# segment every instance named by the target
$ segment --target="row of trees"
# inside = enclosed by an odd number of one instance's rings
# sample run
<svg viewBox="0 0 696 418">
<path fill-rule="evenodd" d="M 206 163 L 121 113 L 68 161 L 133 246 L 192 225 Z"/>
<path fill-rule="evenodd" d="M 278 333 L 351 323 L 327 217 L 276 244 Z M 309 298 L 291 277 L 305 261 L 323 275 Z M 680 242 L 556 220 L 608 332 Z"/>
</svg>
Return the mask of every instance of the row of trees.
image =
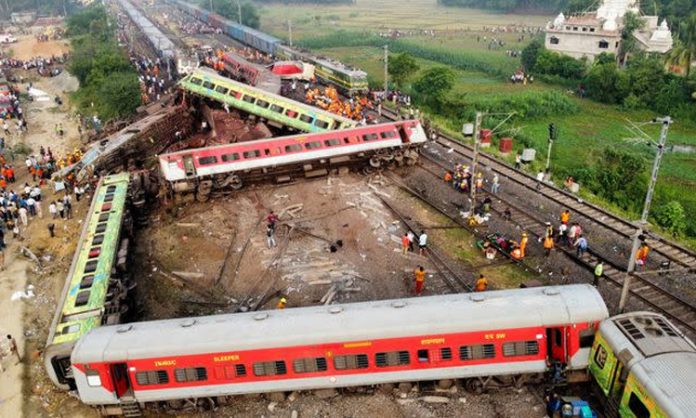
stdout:
<svg viewBox="0 0 696 418">
<path fill-rule="evenodd" d="M 199 6 L 204 8 L 210 10 L 212 5 L 212 11 L 226 18 L 235 22 L 239 22 L 239 13 L 241 8 L 241 23 L 247 26 L 258 29 L 260 26 L 260 17 L 257 8 L 251 3 L 240 0 L 199 0 Z"/>
<path fill-rule="evenodd" d="M 441 5 L 452 6 L 479 8 L 510 12 L 511 11 L 551 12 L 556 13 L 560 11 L 568 13 L 587 11 L 597 7 L 597 0 L 437 0 Z M 649 2 L 641 2 L 641 9 L 644 14 L 657 15 L 667 19 L 673 28 L 678 28 L 680 23 L 693 11 L 696 4 L 691 0 L 656 0 Z"/>
<path fill-rule="evenodd" d="M 124 50 L 118 46 L 115 40 L 114 25 L 110 24 L 104 6 L 92 5 L 73 14 L 67 19 L 67 35 L 71 38 L 72 55 L 68 69 L 79 81 L 80 87 L 71 97 L 84 115 L 97 114 L 103 122 L 115 118 L 122 118 L 132 115 L 141 103 L 141 95 L 139 79 Z"/>
</svg>

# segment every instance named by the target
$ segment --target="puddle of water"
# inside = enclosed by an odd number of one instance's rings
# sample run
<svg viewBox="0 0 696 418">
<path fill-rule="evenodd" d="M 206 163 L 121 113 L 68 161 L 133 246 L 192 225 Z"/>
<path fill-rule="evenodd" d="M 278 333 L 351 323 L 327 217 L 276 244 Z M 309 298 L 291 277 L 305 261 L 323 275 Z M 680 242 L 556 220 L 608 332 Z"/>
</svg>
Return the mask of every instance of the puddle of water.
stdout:
<svg viewBox="0 0 696 418">
<path fill-rule="evenodd" d="M 669 147 L 669 148 L 671 152 L 680 153 L 696 153 L 696 148 L 695 146 L 687 145 L 673 145 Z"/>
</svg>

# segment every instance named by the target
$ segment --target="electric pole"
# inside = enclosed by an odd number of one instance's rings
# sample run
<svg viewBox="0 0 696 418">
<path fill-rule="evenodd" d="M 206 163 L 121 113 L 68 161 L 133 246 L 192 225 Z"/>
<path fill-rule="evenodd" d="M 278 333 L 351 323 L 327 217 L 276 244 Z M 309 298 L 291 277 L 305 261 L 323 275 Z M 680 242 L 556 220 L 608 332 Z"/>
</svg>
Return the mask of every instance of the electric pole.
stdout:
<svg viewBox="0 0 696 418">
<path fill-rule="evenodd" d="M 475 182 L 476 171 L 478 162 L 478 156 L 479 152 L 481 127 L 482 122 L 483 114 L 482 112 L 476 112 L 474 127 L 474 146 L 472 162 L 471 169 L 470 195 L 471 201 L 471 212 L 473 217 L 473 211 L 475 204 L 476 191 Z"/>
<path fill-rule="evenodd" d="M 210 10 L 211 12 L 214 11 L 213 6 L 213 0 L 209 0 L 210 6 Z"/>
<path fill-rule="evenodd" d="M 386 100 L 388 91 L 388 45 L 385 45 L 384 48 L 384 100 Z"/>
<path fill-rule="evenodd" d="M 619 312 L 622 313 L 627 302 L 630 289 L 631 276 L 635 269 L 635 258 L 640 245 L 640 238 L 643 233 L 643 227 L 647 222 L 654 190 L 656 184 L 659 168 L 665 149 L 669 126 L 672 122 L 671 118 L 669 116 L 661 118 L 656 118 L 653 123 L 661 123 L 661 128 L 659 142 L 657 145 L 657 151 L 652 170 L 650 182 L 648 188 L 640 221 L 633 239 L 632 247 L 629 260 L 628 261 L 627 274 L 624 280 L 619 305 Z"/>
<path fill-rule="evenodd" d="M 238 12 L 238 21 L 241 26 L 242 24 L 242 15 L 241 2 L 238 0 L 237 0 Z"/>
<path fill-rule="evenodd" d="M 289 46 L 293 47 L 292 29 L 292 24 L 290 19 L 289 18 L 287 22 L 288 26 L 288 32 L 289 42 Z"/>
</svg>

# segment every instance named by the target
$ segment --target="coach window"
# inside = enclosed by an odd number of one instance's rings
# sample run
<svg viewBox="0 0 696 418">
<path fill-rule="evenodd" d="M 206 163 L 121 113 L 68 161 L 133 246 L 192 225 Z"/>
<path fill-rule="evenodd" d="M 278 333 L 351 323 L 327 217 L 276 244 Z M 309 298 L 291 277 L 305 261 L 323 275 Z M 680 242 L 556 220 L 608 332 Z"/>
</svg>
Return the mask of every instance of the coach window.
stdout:
<svg viewBox="0 0 696 418">
<path fill-rule="evenodd" d="M 114 194 L 112 193 L 107 193 L 104 198 L 104 202 L 111 202 L 113 200 Z"/>
<path fill-rule="evenodd" d="M 284 109 L 277 105 L 273 104 L 270 106 L 270 110 L 277 113 L 282 113 Z"/>
<path fill-rule="evenodd" d="M 245 365 L 241 364 L 238 364 L 234 366 L 235 368 L 235 373 L 237 377 L 243 377 L 247 375 L 246 369 Z"/>
<path fill-rule="evenodd" d="M 313 141 L 305 144 L 305 148 L 308 150 L 310 150 L 317 149 L 322 147 L 320 141 Z"/>
<path fill-rule="evenodd" d="M 325 140 L 324 142 L 327 147 L 329 147 L 341 145 L 341 143 L 340 139 L 335 138 L 333 139 Z"/>
<path fill-rule="evenodd" d="M 217 163 L 217 159 L 216 156 L 208 156 L 204 157 L 200 157 L 198 160 L 199 165 L 209 165 Z"/>
<path fill-rule="evenodd" d="M 79 288 L 80 290 L 90 288 L 92 285 L 94 281 L 94 275 L 87 275 L 82 278 L 80 284 Z"/>
<path fill-rule="evenodd" d="M 87 370 L 86 373 L 87 382 L 90 387 L 96 387 L 101 386 L 101 379 L 98 371 L 92 370 Z"/>
<path fill-rule="evenodd" d="M 88 304 L 91 292 L 88 290 L 83 290 L 85 291 L 80 291 L 77 295 L 75 299 L 75 307 L 84 306 Z"/>
<path fill-rule="evenodd" d="M 99 234 L 105 232 L 107 228 L 107 223 L 103 222 L 98 224 L 95 230 L 95 233 Z"/>
<path fill-rule="evenodd" d="M 84 271 L 86 273 L 91 273 L 95 271 L 96 269 L 98 264 L 98 260 L 91 260 L 86 263 Z"/>
<path fill-rule="evenodd" d="M 474 360 L 488 358 L 495 358 L 495 349 L 493 344 L 481 344 L 483 345 L 464 346 L 460 346 L 459 350 L 459 354 L 460 360 Z"/>
<path fill-rule="evenodd" d="M 604 347 L 600 344 L 598 344 L 597 349 L 595 353 L 594 359 L 596 363 L 600 370 L 603 369 L 606 363 L 607 357 L 607 352 Z"/>
<path fill-rule="evenodd" d="M 157 371 L 146 371 L 136 372 L 135 376 L 137 384 L 141 386 L 150 385 L 154 385 L 165 384 L 169 383 L 169 378 L 167 372 L 164 370 L 159 370 Z"/>
<path fill-rule="evenodd" d="M 103 213 L 99 215 L 98 222 L 104 222 L 108 220 L 109 218 L 109 213 Z"/>
<path fill-rule="evenodd" d="M 300 144 L 293 144 L 285 146 L 285 151 L 286 153 L 297 152 L 302 151 L 302 145 Z"/>
<path fill-rule="evenodd" d="M 451 348 L 447 347 L 445 347 L 440 349 L 440 359 L 444 361 L 447 361 L 452 360 L 452 352 Z"/>
<path fill-rule="evenodd" d="M 371 133 L 373 134 L 367 134 L 362 137 L 364 141 L 369 141 L 378 139 L 378 135 L 375 133 Z"/>
<path fill-rule="evenodd" d="M 254 102 L 256 99 L 252 96 L 248 95 L 244 95 L 242 99 L 244 101 L 250 103 L 254 103 Z"/>
<path fill-rule="evenodd" d="M 246 159 L 250 159 L 260 157 L 261 153 L 259 150 L 253 150 L 251 151 L 245 151 L 243 154 L 244 158 Z"/>
<path fill-rule="evenodd" d="M 649 410 L 637 395 L 633 391 L 629 398 L 628 406 L 629 408 L 636 418 L 650 418 L 651 415 Z"/>
<path fill-rule="evenodd" d="M 212 83 L 207 81 L 204 81 L 202 85 L 206 88 L 209 89 L 215 89 L 216 85 Z"/>
<path fill-rule="evenodd" d="M 92 245 L 101 245 L 103 242 L 104 238 L 104 234 L 97 234 L 99 235 L 95 235 L 92 242 Z"/>
<path fill-rule="evenodd" d="M 347 144 L 354 144 L 360 142 L 360 140 L 358 136 L 350 136 L 352 137 L 348 137 L 344 138 L 344 142 Z"/>
<path fill-rule="evenodd" d="M 429 351 L 426 349 L 420 349 L 422 350 L 418 350 L 417 354 L 419 363 L 428 363 L 429 361 Z"/>
<path fill-rule="evenodd" d="M 301 121 L 309 124 L 313 122 L 314 118 L 310 116 L 302 114 L 299 118 Z"/>
<path fill-rule="evenodd" d="M 216 92 L 223 94 L 228 94 L 226 93 L 230 90 L 229 89 L 223 86 L 217 86 L 215 89 Z"/>
<path fill-rule="evenodd" d="M 81 327 L 80 324 L 72 324 L 74 325 L 70 325 L 63 328 L 61 333 L 59 334 L 65 335 L 75 333 L 79 331 Z"/>
<path fill-rule="evenodd" d="M 258 101 L 257 99 L 256 105 L 264 109 L 269 107 L 270 105 L 270 103 L 266 101 L 259 99 Z"/>
<path fill-rule="evenodd" d="M 340 355 L 334 357 L 334 365 L 335 369 L 339 370 L 362 369 L 368 367 L 368 356 L 365 354 L 359 354 L 355 355 Z"/>
<path fill-rule="evenodd" d="M 323 357 L 310 358 L 305 358 L 297 359 L 293 360 L 293 369 L 295 373 L 299 373 L 322 372 L 327 371 L 327 360 Z"/>
<path fill-rule="evenodd" d="M 298 113 L 290 109 L 287 109 L 285 113 L 286 116 L 290 118 L 297 118 L 298 114 Z"/>
<path fill-rule="evenodd" d="M 223 154 L 222 157 L 221 156 L 223 162 L 225 162 L 236 161 L 240 159 L 240 157 L 238 153 L 233 153 L 229 154 Z"/>
<path fill-rule="evenodd" d="M 258 362 L 253 364 L 253 370 L 255 376 L 263 376 L 284 375 L 288 372 L 284 361 L 269 361 L 267 362 Z"/>
<path fill-rule="evenodd" d="M 174 370 L 175 380 L 180 383 L 187 382 L 204 381 L 208 379 L 207 374 L 206 368 L 202 367 L 195 367 L 193 368 L 179 368 Z"/>
<path fill-rule="evenodd" d="M 202 81 L 202 80 L 198 78 L 193 77 L 190 79 L 190 83 L 196 85 L 201 85 Z"/>
<path fill-rule="evenodd" d="M 391 352 L 376 353 L 375 357 L 375 363 L 377 367 L 384 367 L 393 366 L 406 365 L 410 364 L 410 357 L 408 351 L 395 351 Z"/>
<path fill-rule="evenodd" d="M 538 341 L 524 341 L 522 342 L 508 342 L 503 344 L 502 348 L 504 357 L 534 355 L 539 353 Z"/>
<path fill-rule="evenodd" d="M 241 96 L 241 93 L 238 92 L 233 90 L 229 90 L 228 95 L 233 97 L 238 98 Z"/>
<path fill-rule="evenodd" d="M 329 122 L 324 121 L 316 119 L 315 126 L 316 126 L 322 129 L 328 129 L 329 125 Z"/>
<path fill-rule="evenodd" d="M 399 136 L 397 132 L 393 131 L 388 131 L 384 132 L 381 132 L 380 134 L 381 138 L 385 139 L 389 139 L 398 137 Z"/>
</svg>

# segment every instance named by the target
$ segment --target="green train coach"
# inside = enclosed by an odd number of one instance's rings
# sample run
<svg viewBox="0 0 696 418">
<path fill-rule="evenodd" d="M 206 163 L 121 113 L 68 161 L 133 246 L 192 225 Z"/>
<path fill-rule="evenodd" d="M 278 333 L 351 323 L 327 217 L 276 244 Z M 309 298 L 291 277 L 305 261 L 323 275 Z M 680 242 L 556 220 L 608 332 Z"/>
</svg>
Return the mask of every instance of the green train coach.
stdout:
<svg viewBox="0 0 696 418">
<path fill-rule="evenodd" d="M 49 377 L 58 387 L 68 390 L 72 385 L 72 374 L 70 356 L 73 347 L 79 338 L 91 330 L 104 324 L 118 323 L 126 306 L 123 302 L 127 288 L 124 278 L 125 264 L 130 226 L 130 219 L 127 208 L 127 197 L 130 178 L 128 173 L 121 173 L 103 178 L 97 188 L 83 226 L 81 234 L 53 321 L 48 336 L 44 361 Z"/>
<path fill-rule="evenodd" d="M 215 72 L 206 68 L 198 68 L 179 82 L 180 87 L 186 91 L 224 103 L 232 107 L 268 120 L 270 124 L 280 128 L 284 126 L 305 132 L 323 132 L 332 130 L 349 128 L 356 126 L 356 122 L 340 116 L 314 107 L 237 82 L 219 75 Z"/>
<path fill-rule="evenodd" d="M 604 404 L 604 409 L 607 417 L 640 418 L 684 418 L 696 416 L 696 345 L 663 316 L 650 312 L 635 312 L 616 316 L 602 322 L 596 334 L 590 356 L 589 371 L 593 378 L 595 386 Z"/>
</svg>

